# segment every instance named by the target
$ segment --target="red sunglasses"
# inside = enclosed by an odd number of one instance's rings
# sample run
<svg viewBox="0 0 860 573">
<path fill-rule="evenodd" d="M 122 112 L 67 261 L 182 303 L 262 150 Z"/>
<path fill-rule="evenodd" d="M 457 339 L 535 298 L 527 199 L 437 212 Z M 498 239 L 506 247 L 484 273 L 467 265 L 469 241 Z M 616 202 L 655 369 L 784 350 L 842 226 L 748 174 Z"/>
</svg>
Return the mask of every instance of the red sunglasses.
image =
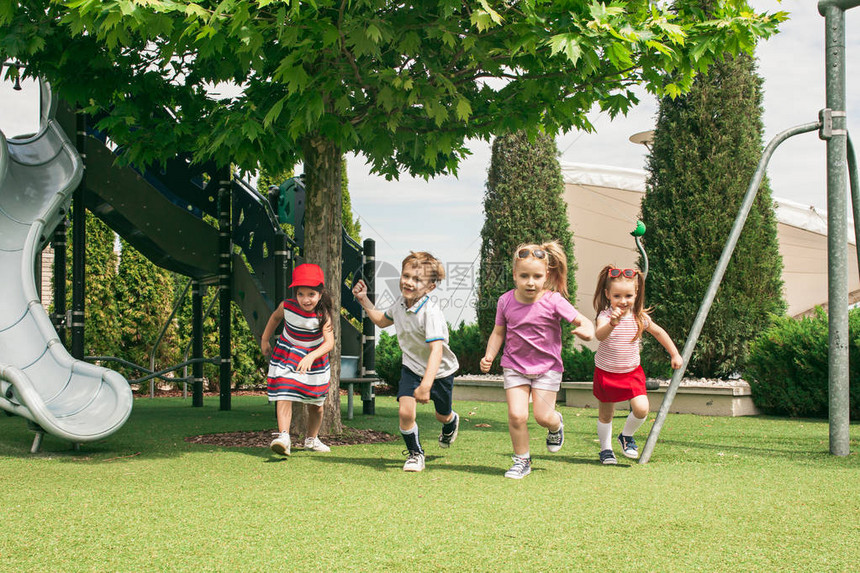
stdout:
<svg viewBox="0 0 860 573">
<path fill-rule="evenodd" d="M 623 276 L 626 278 L 633 278 L 640 272 L 636 269 L 626 269 L 610 268 L 607 275 L 611 278 L 617 278 Z"/>
</svg>

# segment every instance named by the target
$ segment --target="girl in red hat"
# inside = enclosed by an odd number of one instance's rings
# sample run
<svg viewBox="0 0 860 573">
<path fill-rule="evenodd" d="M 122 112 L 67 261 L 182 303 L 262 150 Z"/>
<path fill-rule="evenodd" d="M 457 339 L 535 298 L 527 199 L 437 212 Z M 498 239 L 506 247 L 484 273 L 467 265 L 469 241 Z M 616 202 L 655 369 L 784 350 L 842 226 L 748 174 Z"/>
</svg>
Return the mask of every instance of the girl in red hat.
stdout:
<svg viewBox="0 0 860 573">
<path fill-rule="evenodd" d="M 261 348 L 265 357 L 271 355 L 268 373 L 268 396 L 270 402 L 275 401 L 278 431 L 270 447 L 277 454 L 290 455 L 291 445 L 289 432 L 293 402 L 306 403 L 308 412 L 305 449 L 327 453 L 331 449 L 320 441 L 318 434 L 322 422 L 324 402 L 329 389 L 330 369 L 328 354 L 334 347 L 334 336 L 332 322 L 332 299 L 325 287 L 323 271 L 317 264 L 301 264 L 294 269 L 291 287 L 295 287 L 295 297 L 281 302 L 269 319 L 261 339 Z M 276 329 L 283 322 L 284 326 L 273 351 L 270 342 Z"/>
</svg>

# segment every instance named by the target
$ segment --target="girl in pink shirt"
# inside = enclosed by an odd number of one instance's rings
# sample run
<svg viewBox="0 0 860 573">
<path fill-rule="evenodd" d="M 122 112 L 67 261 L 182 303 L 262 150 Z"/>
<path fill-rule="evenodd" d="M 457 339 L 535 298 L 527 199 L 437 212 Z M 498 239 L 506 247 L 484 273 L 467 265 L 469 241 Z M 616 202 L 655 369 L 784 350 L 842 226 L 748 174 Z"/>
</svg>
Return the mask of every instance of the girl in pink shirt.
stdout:
<svg viewBox="0 0 860 573">
<path fill-rule="evenodd" d="M 600 461 L 604 464 L 617 464 L 612 448 L 612 421 L 616 402 L 630 401 L 631 411 L 618 438 L 622 452 L 627 458 L 638 459 L 638 449 L 632 435 L 646 420 L 650 408 L 645 386 L 645 375 L 640 365 L 639 349 L 643 330 L 651 333 L 669 353 L 673 370 L 682 366 L 682 358 L 668 334 L 648 316 L 649 310 L 644 308 L 644 276 L 636 269 L 619 269 L 609 264 L 601 270 L 594 296 L 594 307 L 597 312 L 595 336 L 600 341 L 595 357 L 593 394 L 599 400 L 598 421 L 598 436 L 600 444 Z"/>
<path fill-rule="evenodd" d="M 542 244 L 524 244 L 516 249 L 513 260 L 514 289 L 503 294 L 498 301 L 495 325 L 489 339 L 484 357 L 481 361 L 481 370 L 487 373 L 504 341 L 504 352 L 501 360 L 508 407 L 509 429 L 514 451 L 513 465 L 504 476 L 519 480 L 531 472 L 528 426 L 529 400 L 532 400 L 535 420 L 548 430 L 546 441 L 548 452 L 560 451 L 564 439 L 562 414 L 555 410 L 556 395 L 560 387 L 563 369 L 561 358 L 561 318 L 576 326 L 572 332 L 583 340 L 590 340 L 594 333 L 594 325 L 568 302 L 566 256 L 559 243 L 553 241 Z"/>
</svg>

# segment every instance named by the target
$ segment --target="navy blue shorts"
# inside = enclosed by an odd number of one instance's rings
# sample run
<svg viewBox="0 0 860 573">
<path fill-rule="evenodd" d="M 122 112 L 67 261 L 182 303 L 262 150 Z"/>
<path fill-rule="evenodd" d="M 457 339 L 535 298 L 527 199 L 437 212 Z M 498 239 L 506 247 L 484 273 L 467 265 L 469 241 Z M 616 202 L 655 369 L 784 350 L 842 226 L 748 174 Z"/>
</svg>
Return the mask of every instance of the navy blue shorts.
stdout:
<svg viewBox="0 0 860 573">
<path fill-rule="evenodd" d="M 452 411 L 453 395 L 453 386 L 454 374 L 444 377 L 435 379 L 431 388 L 430 397 L 434 403 L 436 412 L 443 416 L 448 416 Z M 397 398 L 405 397 L 414 397 L 414 392 L 420 384 L 423 377 L 418 375 L 403 365 L 402 369 Z"/>
</svg>

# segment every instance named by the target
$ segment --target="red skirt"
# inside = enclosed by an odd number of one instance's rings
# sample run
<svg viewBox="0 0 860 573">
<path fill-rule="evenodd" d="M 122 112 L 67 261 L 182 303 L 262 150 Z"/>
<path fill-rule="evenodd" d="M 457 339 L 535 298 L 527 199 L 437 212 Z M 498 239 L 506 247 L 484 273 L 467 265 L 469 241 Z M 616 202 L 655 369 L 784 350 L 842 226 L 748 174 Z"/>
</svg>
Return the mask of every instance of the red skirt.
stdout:
<svg viewBox="0 0 860 573">
<path fill-rule="evenodd" d="M 637 366 L 634 370 L 624 373 L 617 373 L 609 372 L 595 367 L 593 383 L 593 395 L 601 402 L 621 402 L 629 400 L 636 396 L 647 394 L 646 387 L 646 379 L 642 366 Z"/>
</svg>

